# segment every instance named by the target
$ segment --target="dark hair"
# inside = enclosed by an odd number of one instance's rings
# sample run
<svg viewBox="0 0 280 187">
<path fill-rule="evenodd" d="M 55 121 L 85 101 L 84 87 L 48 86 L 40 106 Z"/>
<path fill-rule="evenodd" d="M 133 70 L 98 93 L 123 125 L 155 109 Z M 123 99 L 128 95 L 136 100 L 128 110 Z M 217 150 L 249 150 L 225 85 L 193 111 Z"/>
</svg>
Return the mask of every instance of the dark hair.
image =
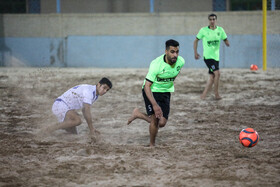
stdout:
<svg viewBox="0 0 280 187">
<path fill-rule="evenodd" d="M 175 41 L 177 40 L 169 39 L 171 40 L 167 40 L 165 44 L 166 48 L 166 50 L 168 50 L 170 46 L 177 47 L 179 46 L 179 42 Z"/>
<path fill-rule="evenodd" d="M 217 20 L 217 15 L 213 13 L 208 15 L 208 19 L 210 19 L 210 17 L 215 17 Z"/>
<path fill-rule="evenodd" d="M 104 77 L 98 82 L 102 85 L 103 84 L 104 84 L 108 85 L 110 88 L 111 89 L 112 88 L 112 84 L 110 80 L 108 78 Z"/>
</svg>

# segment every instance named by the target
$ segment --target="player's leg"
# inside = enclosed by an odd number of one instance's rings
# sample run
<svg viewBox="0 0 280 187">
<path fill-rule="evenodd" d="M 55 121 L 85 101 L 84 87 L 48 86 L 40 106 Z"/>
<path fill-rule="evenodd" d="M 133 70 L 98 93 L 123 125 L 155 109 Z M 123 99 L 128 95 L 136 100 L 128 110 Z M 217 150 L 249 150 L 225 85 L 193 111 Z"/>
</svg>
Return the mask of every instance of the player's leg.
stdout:
<svg viewBox="0 0 280 187">
<path fill-rule="evenodd" d="M 58 118 L 59 123 L 54 125 L 47 128 L 47 132 L 51 132 L 56 130 L 59 129 L 65 129 L 67 132 L 75 134 L 78 134 L 76 127 L 77 125 L 81 124 L 81 120 L 79 116 L 75 110 L 69 110 L 69 108 L 67 104 L 61 99 L 56 99 L 52 107 L 52 111 L 55 116 L 56 114 L 57 120 Z"/>
<path fill-rule="evenodd" d="M 209 74 L 210 75 L 203 92 L 201 96 L 200 97 L 201 99 L 205 99 L 207 94 L 211 89 L 214 83 L 214 76 L 215 78 L 214 72 L 216 69 L 217 64 L 215 60 L 213 59 L 204 59 L 204 61 L 209 70 L 208 72 Z"/>
<path fill-rule="evenodd" d="M 82 121 L 80 117 L 76 111 L 74 110 L 69 110 L 66 114 L 64 121 L 58 125 L 59 130 L 60 129 L 64 129 L 78 126 L 79 125 L 83 122 Z"/>
<path fill-rule="evenodd" d="M 168 120 L 164 117 L 160 118 L 160 120 L 157 119 L 154 114 L 151 117 L 151 121 L 149 129 L 150 135 L 150 145 L 151 147 L 155 146 L 155 142 L 157 133 L 158 133 L 158 129 L 164 127 L 166 125 L 167 121 Z"/>
<path fill-rule="evenodd" d="M 153 147 L 155 146 L 155 142 L 156 136 L 158 132 L 158 122 L 159 120 L 155 117 L 154 113 L 152 116 L 151 114 L 151 122 L 149 127 L 150 139 L 150 146 Z"/>
<path fill-rule="evenodd" d="M 151 121 L 151 119 L 148 115 L 141 112 L 140 111 L 138 108 L 135 108 L 133 111 L 131 116 L 128 120 L 127 125 L 128 125 L 133 121 L 136 119 L 141 119 L 147 121 L 149 124 Z"/>
<path fill-rule="evenodd" d="M 65 128 L 65 130 L 69 133 L 74 134 L 78 134 L 77 127 L 75 126 L 73 127 Z"/>
<path fill-rule="evenodd" d="M 146 95 L 144 89 L 142 89 L 142 94 L 145 104 L 147 114 L 140 112 L 138 108 L 136 108 L 134 109 L 132 114 L 130 118 L 128 120 L 127 125 L 128 125 L 133 121 L 136 119 L 141 119 L 147 121 L 149 123 L 151 123 L 151 119 L 150 116 L 154 113 L 152 105 Z"/>
<path fill-rule="evenodd" d="M 214 82 L 214 74 L 209 74 L 209 78 L 207 82 L 203 92 L 201 96 L 200 97 L 201 99 L 205 99 L 205 98 L 207 94 L 211 89 Z"/>
<path fill-rule="evenodd" d="M 161 108 L 163 113 L 163 117 L 160 118 L 158 124 L 160 128 L 164 127 L 167 123 L 168 118 L 170 111 L 170 102 L 171 94 L 169 93 L 161 93 L 163 94 L 159 94 L 159 96 L 156 96 L 158 100 L 158 103 Z"/>
<path fill-rule="evenodd" d="M 217 71 L 214 71 L 214 87 L 215 99 L 220 100 L 218 99 L 222 99 L 221 98 L 218 92 L 219 84 L 220 75 L 220 71 L 219 70 L 215 70 Z"/>
<path fill-rule="evenodd" d="M 141 111 L 137 108 L 136 107 L 133 111 L 132 115 L 129 119 L 127 125 L 128 125 L 133 121 L 136 119 L 140 119 L 144 120 L 149 123 L 151 123 L 151 117 L 144 113 L 140 112 Z M 167 107 L 160 105 L 161 108 L 163 112 L 164 117 L 160 118 L 159 122 L 158 123 L 158 124 L 160 128 L 165 126 L 166 125 L 169 112 L 169 104 L 168 105 Z M 169 102 L 170 102 L 169 100 L 168 104 Z"/>
<path fill-rule="evenodd" d="M 158 121 L 159 128 L 163 128 L 167 123 L 167 119 L 165 117 L 161 117 L 163 118 L 160 118 L 159 123 Z"/>
<path fill-rule="evenodd" d="M 72 132 L 72 133 L 76 134 L 76 130 L 75 132 L 74 128 L 82 123 L 82 121 L 80 117 L 76 111 L 74 110 L 68 110 L 66 114 L 63 122 L 57 124 L 51 125 L 53 126 L 48 127 L 47 132 L 50 133 L 56 130 L 61 129 L 67 129 L 68 132 Z"/>
<path fill-rule="evenodd" d="M 213 65 L 214 63 L 213 67 L 214 67 L 213 71 L 214 75 L 214 87 L 215 99 L 220 100 L 221 98 L 218 92 L 219 84 L 220 76 L 219 65 L 219 61 L 217 61 L 213 60 Z"/>
<path fill-rule="evenodd" d="M 75 110 L 72 110 L 68 111 L 66 115 L 65 120 L 67 120 L 66 124 L 63 124 L 68 127 L 62 127 L 62 129 L 64 129 L 68 132 L 72 134 L 78 134 L 77 127 L 78 126 L 82 123 L 82 121 L 80 117 L 76 111 Z"/>
<path fill-rule="evenodd" d="M 156 119 L 154 114 L 151 118 L 150 129 L 150 146 L 155 146 L 156 134 L 157 136 L 158 130 L 159 128 L 163 128 L 167 123 L 168 118 L 170 110 L 170 102 L 171 94 L 168 92 L 164 93 L 153 93 L 156 100 L 162 111 L 163 115 L 160 119 Z"/>
</svg>

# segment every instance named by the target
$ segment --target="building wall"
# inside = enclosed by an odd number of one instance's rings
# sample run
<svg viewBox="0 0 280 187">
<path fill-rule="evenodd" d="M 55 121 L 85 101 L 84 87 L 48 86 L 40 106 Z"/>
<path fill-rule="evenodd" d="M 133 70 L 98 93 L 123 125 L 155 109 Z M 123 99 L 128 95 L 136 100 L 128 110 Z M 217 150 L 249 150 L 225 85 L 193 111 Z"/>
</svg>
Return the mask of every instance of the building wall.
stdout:
<svg viewBox="0 0 280 187">
<path fill-rule="evenodd" d="M 72 35 L 86 36 L 91 35 L 175 35 L 189 35 L 196 34 L 201 27 L 208 25 L 208 21 L 207 17 L 210 12 L 196 12 L 194 13 L 164 13 L 156 14 L 142 13 L 134 14 L 130 13 L 124 14 L 40 14 L 36 15 L 28 14 L 13 14 L 0 16 L 3 25 L 1 33 L 6 37 L 66 37 Z M 217 24 L 225 29 L 228 34 L 262 34 L 262 11 L 256 11 L 254 12 L 218 12 L 216 13 L 218 17 Z M 267 18 L 267 34 L 280 34 L 280 11 L 269 12 Z"/>
<path fill-rule="evenodd" d="M 78 0 L 80 1 L 74 0 L 60 0 L 61 13 L 144 13 L 150 12 L 150 0 Z M 168 0 L 154 0 L 154 12 L 178 12 L 211 11 L 212 9 L 212 0 Z M 56 0 L 41 0 L 41 13 L 56 13 Z"/>
<path fill-rule="evenodd" d="M 205 68 L 203 60 L 195 61 L 193 57 L 193 41 L 197 33 L 201 27 L 208 25 L 207 12 L 191 13 L 167 13 L 151 14 L 147 13 L 129 14 L 52 14 L 30 15 L 6 15 L 0 16 L 0 65 L 12 66 L 65 67 L 63 66 L 77 67 L 148 67 L 151 60 L 160 55 L 164 52 L 164 42 L 168 39 L 173 38 L 179 41 L 181 46 L 180 53 L 186 60 L 186 67 L 200 68 L 201 67 Z M 231 44 L 230 49 L 221 44 L 220 55 L 221 67 L 247 68 L 252 63 L 262 66 L 262 12 L 258 11 L 254 12 L 217 12 L 218 18 L 218 24 L 224 28 Z M 268 12 L 267 22 L 268 40 L 268 67 L 280 67 L 279 57 L 280 41 L 280 11 Z M 199 52 L 202 56 L 202 43 L 199 42 Z"/>
</svg>

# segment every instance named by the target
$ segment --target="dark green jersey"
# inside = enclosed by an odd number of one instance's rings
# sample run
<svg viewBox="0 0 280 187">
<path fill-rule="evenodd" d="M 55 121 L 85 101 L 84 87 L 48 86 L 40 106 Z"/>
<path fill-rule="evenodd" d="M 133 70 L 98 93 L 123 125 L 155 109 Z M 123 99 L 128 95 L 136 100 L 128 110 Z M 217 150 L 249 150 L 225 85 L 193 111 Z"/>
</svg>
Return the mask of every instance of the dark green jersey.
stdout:
<svg viewBox="0 0 280 187">
<path fill-rule="evenodd" d="M 200 40 L 201 38 L 203 41 L 203 55 L 205 59 L 213 59 L 217 61 L 219 61 L 219 54 L 220 42 L 221 40 L 225 40 L 227 37 L 227 36 L 223 28 L 218 26 L 215 27 L 217 28 L 213 30 L 208 27 L 210 26 L 208 26 L 200 29 L 200 30 L 196 37 Z"/>
<path fill-rule="evenodd" d="M 151 62 L 149 69 L 149 71 L 144 82 L 143 87 L 144 87 L 146 79 L 152 82 L 153 82 L 151 89 L 152 92 L 174 92 L 174 81 L 181 69 L 185 63 L 184 59 L 180 56 L 178 56 L 177 61 L 172 66 L 165 62 L 164 59 L 165 55 L 162 55 L 157 58 Z"/>
</svg>

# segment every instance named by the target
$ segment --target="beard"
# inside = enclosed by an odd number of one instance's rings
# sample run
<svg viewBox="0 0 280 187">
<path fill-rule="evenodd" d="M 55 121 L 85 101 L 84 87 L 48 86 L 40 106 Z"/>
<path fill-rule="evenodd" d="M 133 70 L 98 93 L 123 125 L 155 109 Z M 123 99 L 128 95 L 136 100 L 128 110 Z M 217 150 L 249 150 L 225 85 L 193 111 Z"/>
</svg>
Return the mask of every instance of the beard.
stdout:
<svg viewBox="0 0 280 187">
<path fill-rule="evenodd" d="M 171 65 L 175 64 L 177 60 L 177 58 L 176 57 L 172 58 L 169 57 L 167 58 Z"/>
</svg>

